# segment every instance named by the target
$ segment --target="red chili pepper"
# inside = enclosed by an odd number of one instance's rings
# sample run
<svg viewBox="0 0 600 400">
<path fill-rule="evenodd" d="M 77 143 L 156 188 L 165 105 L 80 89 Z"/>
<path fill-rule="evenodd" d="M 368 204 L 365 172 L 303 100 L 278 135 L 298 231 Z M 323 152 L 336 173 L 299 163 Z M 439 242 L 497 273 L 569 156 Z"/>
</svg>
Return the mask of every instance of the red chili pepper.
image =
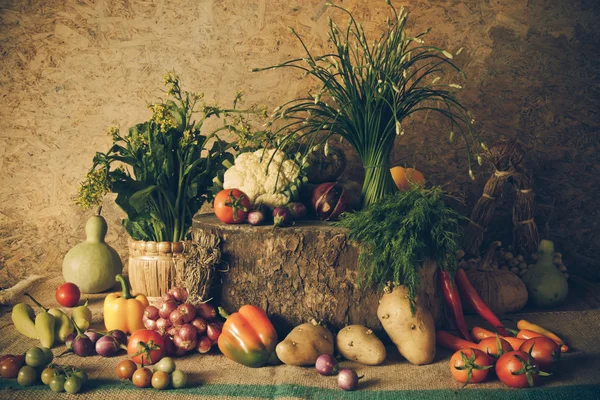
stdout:
<svg viewBox="0 0 600 400">
<path fill-rule="evenodd" d="M 460 335 L 463 339 L 470 340 L 469 330 L 465 321 L 460 297 L 456 285 L 451 281 L 450 274 L 446 271 L 441 271 L 440 278 L 446 303 L 450 309 L 455 327 Z"/>
<path fill-rule="evenodd" d="M 477 349 L 477 344 L 473 342 L 461 339 L 452 335 L 445 331 L 441 330 L 436 332 L 436 344 L 455 351 L 470 348 Z"/>
<path fill-rule="evenodd" d="M 455 280 L 461 292 L 464 296 L 466 300 L 475 311 L 498 331 L 501 336 L 511 336 L 509 332 L 505 329 L 503 325 L 496 315 L 494 314 L 480 297 L 471 284 L 465 272 L 462 268 L 459 268 L 456 273 Z"/>
</svg>

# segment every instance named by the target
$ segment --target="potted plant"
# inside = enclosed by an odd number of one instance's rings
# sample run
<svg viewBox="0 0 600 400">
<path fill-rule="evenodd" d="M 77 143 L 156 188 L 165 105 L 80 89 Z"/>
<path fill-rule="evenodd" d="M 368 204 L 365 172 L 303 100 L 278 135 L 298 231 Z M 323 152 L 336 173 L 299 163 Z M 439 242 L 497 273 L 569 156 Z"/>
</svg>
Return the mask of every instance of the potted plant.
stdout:
<svg viewBox="0 0 600 400">
<path fill-rule="evenodd" d="M 219 136 L 220 132 L 227 131 L 243 136 L 249 133 L 248 116 L 258 111 L 254 108 L 238 111 L 237 106 L 241 98 L 241 92 L 236 95 L 232 108 L 228 109 L 202 102 L 203 94 L 183 91 L 180 86 L 180 79 L 174 73 L 167 73 L 165 77 L 167 100 L 149 105 L 152 114 L 149 120 L 135 125 L 124 135 L 117 126 L 109 129 L 113 144 L 106 153 L 98 152 L 93 159 L 93 165 L 79 189 L 76 203 L 85 208 L 100 204 L 108 191 L 117 193 L 116 202 L 128 215 L 122 222 L 131 238 L 129 246 L 130 251 L 129 274 L 133 290 L 151 296 L 160 296 L 169 289 L 173 279 L 174 268 L 173 257 L 177 258 L 183 251 L 183 242 L 192 223 L 192 217 L 204 203 L 211 200 L 213 182 L 233 159 L 233 155 L 227 150 L 237 147 L 236 142 L 225 142 Z M 224 124 L 208 134 L 202 134 L 203 123 L 212 117 L 222 119 Z"/>
<path fill-rule="evenodd" d="M 403 8 L 398 12 L 387 0 L 395 17 L 387 20 L 387 30 L 370 45 L 361 24 L 356 21 L 350 12 L 336 5 L 327 4 L 344 12 L 348 17 L 348 27 L 341 28 L 329 18 L 329 38 L 333 45 L 333 51 L 319 57 L 312 54 L 300 36 L 290 27 L 291 32 L 297 37 L 306 52 L 305 56 L 264 68 L 255 68 L 254 72 L 278 68 L 292 68 L 303 71 L 304 75 L 315 77 L 321 88 L 315 93 L 292 100 L 280 107 L 274 115 L 273 122 L 279 121 L 278 128 L 274 130 L 275 137 L 283 134 L 280 146 L 300 140 L 306 140 L 311 146 L 316 143 L 326 143 L 330 135 L 339 135 L 355 149 L 365 169 L 365 178 L 361 197 L 363 206 L 371 205 L 396 190 L 390 171 L 390 155 L 397 137 L 404 134 L 403 120 L 420 111 L 433 111 L 447 118 L 451 123 L 450 142 L 456 130 L 464 137 L 467 144 L 470 176 L 474 180 L 471 165 L 471 154 L 475 152 L 480 163 L 479 147 L 486 147 L 478 140 L 471 127 L 472 117 L 456 98 L 455 93 L 461 86 L 454 83 L 443 83 L 442 78 L 446 68 L 462 74 L 461 70 L 452 62 L 453 55 L 449 52 L 424 43 L 424 38 L 428 31 L 410 37 L 405 30 L 408 14 Z"/>
</svg>

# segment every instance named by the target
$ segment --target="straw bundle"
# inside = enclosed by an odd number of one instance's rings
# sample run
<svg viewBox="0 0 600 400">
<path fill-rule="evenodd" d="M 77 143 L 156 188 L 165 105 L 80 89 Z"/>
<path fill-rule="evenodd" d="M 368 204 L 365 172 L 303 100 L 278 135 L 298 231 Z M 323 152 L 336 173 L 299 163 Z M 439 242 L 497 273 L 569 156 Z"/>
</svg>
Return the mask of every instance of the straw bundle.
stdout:
<svg viewBox="0 0 600 400">
<path fill-rule="evenodd" d="M 463 239 L 463 248 L 467 255 L 477 255 L 487 228 L 494 214 L 496 206 L 496 199 L 503 194 L 506 183 L 511 182 L 515 187 L 516 191 L 513 209 L 513 242 L 516 249 L 526 250 L 526 254 L 536 251 L 539 240 L 537 227 L 534 221 L 535 200 L 532 185 L 532 179 L 523 162 L 524 154 L 520 146 L 514 139 L 496 145 L 489 149 L 486 155 L 487 160 L 493 168 L 493 173 L 486 183 L 482 196 L 477 202 L 472 212 L 469 224 Z"/>
<path fill-rule="evenodd" d="M 176 285 L 185 288 L 189 294 L 188 300 L 193 304 L 197 304 L 206 301 L 212 282 L 217 267 L 221 262 L 220 239 L 218 235 L 198 229 L 193 231 L 192 241 L 185 242 L 184 262 L 177 264 L 175 275 L 176 277 Z"/>
</svg>

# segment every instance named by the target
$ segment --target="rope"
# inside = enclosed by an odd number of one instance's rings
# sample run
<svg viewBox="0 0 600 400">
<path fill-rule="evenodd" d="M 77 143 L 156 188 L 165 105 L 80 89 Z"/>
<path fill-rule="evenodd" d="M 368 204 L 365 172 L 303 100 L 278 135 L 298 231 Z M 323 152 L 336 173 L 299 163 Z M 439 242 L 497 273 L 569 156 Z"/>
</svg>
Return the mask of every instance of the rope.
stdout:
<svg viewBox="0 0 600 400">
<path fill-rule="evenodd" d="M 486 193 L 484 193 L 483 192 L 482 197 L 487 198 L 493 201 L 497 200 L 495 199 L 497 198 Z"/>
<path fill-rule="evenodd" d="M 471 224 L 476 227 L 482 230 L 482 231 L 486 231 L 486 228 L 483 227 L 477 223 L 473 221 L 470 221 L 470 225 Z"/>
<path fill-rule="evenodd" d="M 523 221 L 519 221 L 516 223 L 521 224 L 526 224 L 533 223 L 535 219 L 531 218 Z"/>
<path fill-rule="evenodd" d="M 533 190 L 531 188 L 529 189 L 520 189 L 520 192 L 524 194 L 529 193 Z"/>
<path fill-rule="evenodd" d="M 501 171 L 495 170 L 494 175 L 497 177 L 502 177 L 511 175 L 511 172 L 509 171 Z"/>
</svg>

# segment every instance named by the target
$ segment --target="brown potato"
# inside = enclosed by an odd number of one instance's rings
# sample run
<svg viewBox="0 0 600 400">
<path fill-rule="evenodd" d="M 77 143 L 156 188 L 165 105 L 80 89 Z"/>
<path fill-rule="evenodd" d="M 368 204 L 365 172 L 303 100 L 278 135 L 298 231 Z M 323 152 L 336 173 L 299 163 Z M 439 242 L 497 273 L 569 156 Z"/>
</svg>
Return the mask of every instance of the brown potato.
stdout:
<svg viewBox="0 0 600 400">
<path fill-rule="evenodd" d="M 318 357 L 323 354 L 333 355 L 334 347 L 334 336 L 327 328 L 319 324 L 314 320 L 310 322 L 302 324 L 294 328 L 283 341 L 276 346 L 276 353 L 279 359 L 285 364 L 298 366 L 309 365 L 314 365 Z"/>
<path fill-rule="evenodd" d="M 386 359 L 386 350 L 384 345 L 378 337 L 374 334 L 372 330 L 362 325 L 349 325 L 339 331 L 336 340 L 337 349 L 342 356 L 346 359 L 367 365 L 379 365 Z"/>
</svg>

